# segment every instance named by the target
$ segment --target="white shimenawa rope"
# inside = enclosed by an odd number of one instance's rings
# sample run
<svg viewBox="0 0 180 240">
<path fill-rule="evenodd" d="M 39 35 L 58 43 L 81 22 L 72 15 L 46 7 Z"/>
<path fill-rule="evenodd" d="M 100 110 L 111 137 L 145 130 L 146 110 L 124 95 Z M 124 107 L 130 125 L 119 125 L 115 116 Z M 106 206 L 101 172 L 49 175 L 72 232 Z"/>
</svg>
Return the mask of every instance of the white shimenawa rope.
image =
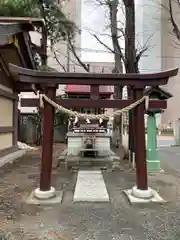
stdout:
<svg viewBox="0 0 180 240">
<path fill-rule="evenodd" d="M 91 120 L 96 119 L 101 120 L 99 119 L 107 120 L 111 118 L 122 114 L 128 112 L 140 104 L 144 101 L 145 101 L 145 107 L 147 111 L 149 107 L 149 96 L 144 96 L 140 99 L 126 107 L 116 111 L 112 113 L 99 114 L 95 115 L 96 114 L 90 114 L 80 113 L 76 111 L 73 111 L 69 109 L 63 107 L 53 101 L 44 94 L 39 94 L 40 103 L 40 107 L 43 108 L 44 108 L 44 104 L 43 100 L 47 101 L 50 104 L 55 108 L 57 109 L 57 112 L 60 112 L 67 115 Z"/>
</svg>

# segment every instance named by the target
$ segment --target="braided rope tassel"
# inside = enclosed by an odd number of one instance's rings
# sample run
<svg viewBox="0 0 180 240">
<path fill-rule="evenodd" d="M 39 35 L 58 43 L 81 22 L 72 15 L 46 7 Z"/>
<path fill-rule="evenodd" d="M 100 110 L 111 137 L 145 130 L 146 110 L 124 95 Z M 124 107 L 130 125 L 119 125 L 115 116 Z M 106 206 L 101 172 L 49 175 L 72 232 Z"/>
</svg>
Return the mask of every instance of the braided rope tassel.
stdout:
<svg viewBox="0 0 180 240">
<path fill-rule="evenodd" d="M 149 100 L 149 95 L 146 95 L 145 98 L 145 109 L 148 110 L 149 108 L 149 102 L 150 98 Z"/>
<path fill-rule="evenodd" d="M 39 94 L 40 106 L 42 108 L 44 108 L 44 104 L 43 97 L 44 99 L 44 94 Z"/>
</svg>

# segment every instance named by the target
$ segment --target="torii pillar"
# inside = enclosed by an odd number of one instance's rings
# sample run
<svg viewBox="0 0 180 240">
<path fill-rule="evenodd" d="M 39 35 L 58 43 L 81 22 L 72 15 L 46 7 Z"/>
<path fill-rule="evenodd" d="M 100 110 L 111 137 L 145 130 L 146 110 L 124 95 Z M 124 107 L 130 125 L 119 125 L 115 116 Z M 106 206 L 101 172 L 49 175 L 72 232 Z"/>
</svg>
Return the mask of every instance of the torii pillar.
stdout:
<svg viewBox="0 0 180 240">
<path fill-rule="evenodd" d="M 140 104 L 135 108 L 134 109 L 134 129 L 136 138 L 135 141 L 135 152 L 136 172 L 136 185 L 138 190 L 140 190 L 147 191 L 148 187 L 147 176 L 146 154 L 146 148 L 145 131 L 144 112 L 144 102 Z M 135 101 L 136 101 L 143 97 L 143 89 L 135 89 L 134 91 L 135 97 Z"/>
<path fill-rule="evenodd" d="M 143 102 L 134 108 L 134 124 L 135 140 L 134 144 L 135 146 L 135 153 L 136 173 L 136 186 L 135 186 L 130 190 L 126 190 L 124 191 L 127 195 L 130 201 L 132 202 L 136 202 L 137 201 L 133 198 L 138 199 L 138 202 L 140 202 L 139 198 L 140 199 L 144 199 L 142 201 L 148 201 L 153 197 L 153 193 L 151 189 L 148 186 L 147 168 L 146 157 L 146 147 L 145 132 L 144 111 L 145 103 Z M 143 97 L 143 88 L 134 88 L 134 92 L 135 102 Z"/>
<path fill-rule="evenodd" d="M 43 132 L 42 153 L 41 159 L 40 180 L 40 186 L 34 192 L 35 197 L 39 199 L 49 199 L 55 196 L 56 195 L 55 190 L 55 188 L 51 186 L 51 178 L 52 168 L 53 148 L 53 141 L 54 121 L 54 107 L 51 105 L 46 101 L 44 101 L 43 116 Z M 54 101 L 55 101 L 56 97 L 56 86 L 49 86 L 45 88 L 45 93 L 47 97 Z"/>
</svg>

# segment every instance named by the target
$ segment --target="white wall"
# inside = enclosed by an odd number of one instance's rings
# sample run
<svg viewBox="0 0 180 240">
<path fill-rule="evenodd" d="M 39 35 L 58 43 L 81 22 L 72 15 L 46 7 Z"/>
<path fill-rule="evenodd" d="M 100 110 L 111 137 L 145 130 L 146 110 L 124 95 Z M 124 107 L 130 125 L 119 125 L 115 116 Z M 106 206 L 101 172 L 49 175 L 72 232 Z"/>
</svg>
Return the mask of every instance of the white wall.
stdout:
<svg viewBox="0 0 180 240">
<path fill-rule="evenodd" d="M 161 23 L 162 13 L 161 11 L 160 0 L 158 4 L 156 0 L 139 0 L 136 9 L 137 9 L 136 16 L 137 23 L 136 27 L 138 36 L 141 46 L 147 45 L 148 49 L 144 54 L 145 56 L 141 58 L 140 65 L 140 71 L 143 72 L 157 72 L 161 71 L 162 67 L 161 60 Z M 139 30 L 140 33 L 138 33 Z"/>
<path fill-rule="evenodd" d="M 75 23 L 78 28 L 81 29 L 81 0 L 69 0 L 68 2 L 67 0 L 63 7 L 63 10 L 67 17 L 68 18 Z M 54 46 L 55 51 L 56 49 L 58 59 L 61 64 L 67 69 L 68 59 L 68 53 L 67 42 L 65 41 L 61 41 Z M 60 71 L 64 72 L 64 69 L 59 65 L 51 51 L 49 51 L 48 65 Z M 81 54 L 81 50 L 80 52 L 81 44 L 81 34 L 77 33 L 74 40 L 74 44 L 77 49 L 79 49 L 77 52 L 77 53 L 80 58 Z M 69 54 L 70 64 L 76 62 L 75 58 L 71 52 Z"/>
</svg>

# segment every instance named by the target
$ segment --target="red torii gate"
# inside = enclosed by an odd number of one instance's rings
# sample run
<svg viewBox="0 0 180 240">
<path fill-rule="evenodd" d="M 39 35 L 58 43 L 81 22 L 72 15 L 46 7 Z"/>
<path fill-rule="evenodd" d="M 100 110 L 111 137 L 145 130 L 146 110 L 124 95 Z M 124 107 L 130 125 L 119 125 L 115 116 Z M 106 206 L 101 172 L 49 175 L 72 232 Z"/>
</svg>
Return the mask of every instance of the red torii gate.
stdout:
<svg viewBox="0 0 180 240">
<path fill-rule="evenodd" d="M 167 84 L 169 77 L 177 76 L 178 68 L 158 73 L 150 74 L 106 74 L 84 73 L 70 73 L 48 72 L 26 69 L 10 64 L 10 69 L 14 76 L 17 87 L 28 91 L 34 86 L 45 94 L 48 98 L 65 107 L 77 107 L 108 108 L 123 108 L 142 98 L 144 89 L 147 86 L 158 86 Z M 131 86 L 134 93 L 134 99 L 130 100 L 82 100 L 56 99 L 56 90 L 59 84 L 67 85 L 69 84 L 84 85 L 85 83 L 93 88 L 96 94 L 99 85 L 112 85 Z M 55 194 L 55 190 L 51 186 L 52 157 L 53 145 L 53 127 L 54 107 L 45 101 L 44 104 L 44 111 L 43 140 L 41 163 L 40 186 L 35 192 L 37 197 L 44 198 L 53 197 Z M 143 195 L 148 197 L 148 185 L 147 174 L 146 157 L 145 134 L 144 114 L 145 108 L 144 102 L 135 107 L 133 111 L 135 136 L 135 151 L 136 173 L 136 187 L 138 191 L 146 193 Z M 165 109 L 167 105 L 166 101 L 154 100 L 149 102 L 149 108 L 160 108 Z M 39 106 L 39 99 L 22 99 L 22 106 L 35 107 Z"/>
</svg>

